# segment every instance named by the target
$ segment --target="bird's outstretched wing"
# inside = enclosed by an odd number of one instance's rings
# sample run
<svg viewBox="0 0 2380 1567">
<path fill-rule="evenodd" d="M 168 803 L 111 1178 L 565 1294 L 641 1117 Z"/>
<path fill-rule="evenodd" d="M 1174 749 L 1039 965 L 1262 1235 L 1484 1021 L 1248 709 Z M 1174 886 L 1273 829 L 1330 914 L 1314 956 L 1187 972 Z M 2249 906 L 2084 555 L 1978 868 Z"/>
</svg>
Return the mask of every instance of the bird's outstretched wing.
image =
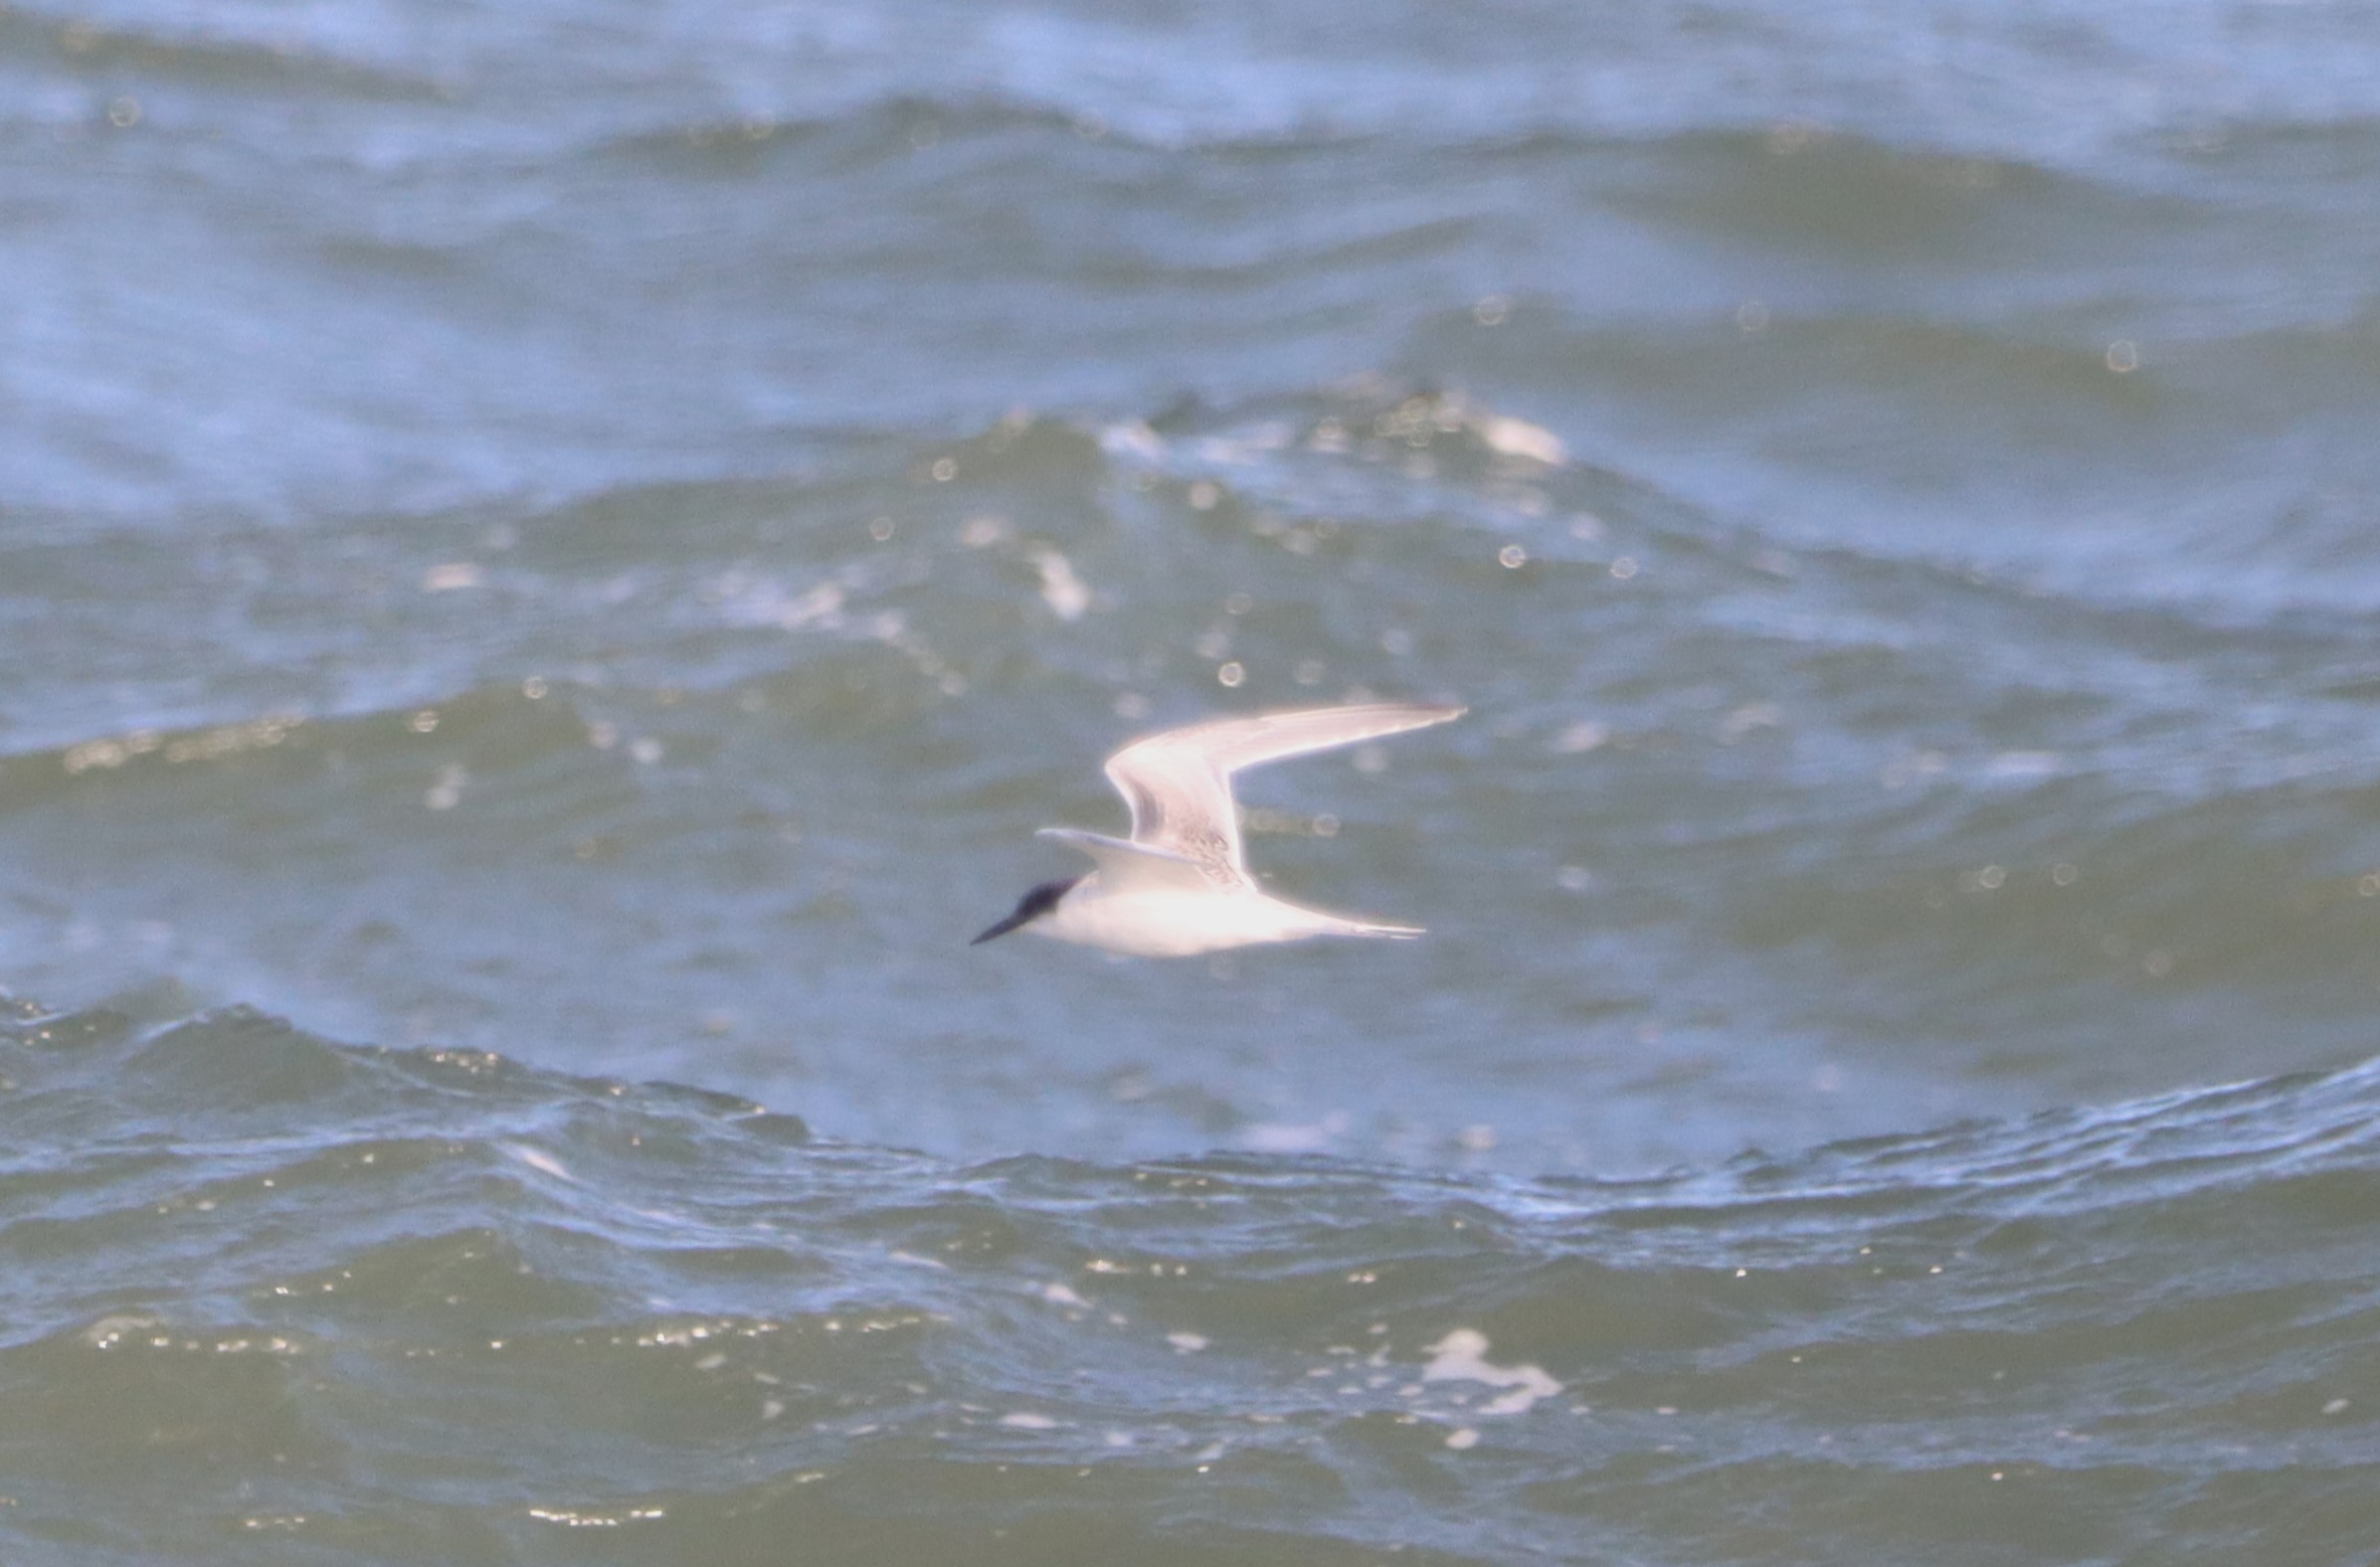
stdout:
<svg viewBox="0 0 2380 1567">
<path fill-rule="evenodd" d="M 1105 772 L 1131 808 L 1133 845 L 1165 851 L 1195 863 L 1212 883 L 1228 885 L 1248 880 L 1229 779 L 1236 773 L 1264 763 L 1345 746 L 1453 720 L 1467 711 L 1463 707 L 1402 703 L 1380 703 L 1290 711 L 1209 721 L 1152 735 L 1123 748 L 1107 761 Z"/>
<path fill-rule="evenodd" d="M 1169 850 L 1072 828 L 1046 827 L 1037 830 L 1037 836 L 1065 843 L 1089 855 L 1099 867 L 1102 885 L 1114 891 L 1132 886 L 1167 886 L 1204 892 L 1211 886 L 1203 867 L 1191 859 Z"/>
</svg>

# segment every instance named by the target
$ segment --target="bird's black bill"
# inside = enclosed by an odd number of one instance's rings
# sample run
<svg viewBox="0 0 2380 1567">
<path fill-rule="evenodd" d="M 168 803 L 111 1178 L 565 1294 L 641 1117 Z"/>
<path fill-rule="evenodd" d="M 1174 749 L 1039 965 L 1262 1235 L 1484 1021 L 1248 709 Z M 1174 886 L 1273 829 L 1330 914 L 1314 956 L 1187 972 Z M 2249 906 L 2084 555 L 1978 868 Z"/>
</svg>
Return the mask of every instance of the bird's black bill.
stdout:
<svg viewBox="0 0 2380 1567">
<path fill-rule="evenodd" d="M 1015 930 L 1029 921 L 1034 915 L 1019 911 L 1000 921 L 973 939 L 969 945 L 981 945 Z"/>
<path fill-rule="evenodd" d="M 1059 899 L 1082 878 L 1076 877 L 1044 882 L 1034 887 L 1022 897 L 1010 915 L 976 937 L 969 945 L 981 945 L 1020 927 L 1050 912 L 1057 904 Z"/>
</svg>

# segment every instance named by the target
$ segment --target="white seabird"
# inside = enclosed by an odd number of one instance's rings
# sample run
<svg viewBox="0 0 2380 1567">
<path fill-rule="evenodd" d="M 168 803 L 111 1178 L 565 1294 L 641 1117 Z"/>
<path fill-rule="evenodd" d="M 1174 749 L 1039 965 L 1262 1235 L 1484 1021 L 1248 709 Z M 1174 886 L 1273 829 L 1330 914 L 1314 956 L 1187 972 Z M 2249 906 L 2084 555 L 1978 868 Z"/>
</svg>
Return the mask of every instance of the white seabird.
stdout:
<svg viewBox="0 0 2380 1567">
<path fill-rule="evenodd" d="M 1048 827 L 1038 833 L 1084 850 L 1097 865 L 1089 874 L 1041 883 L 1023 896 L 1011 914 L 974 939 L 976 946 L 1017 929 L 1132 956 L 1181 957 L 1323 936 L 1408 939 L 1423 934 L 1419 928 L 1347 918 L 1276 899 L 1262 890 L 1247 870 L 1230 780 L 1243 769 L 1451 721 L 1467 710 L 1458 706 L 1376 703 L 1213 720 L 1141 738 L 1112 755 L 1104 770 L 1131 808 L 1130 841 L 1070 828 Z"/>
</svg>

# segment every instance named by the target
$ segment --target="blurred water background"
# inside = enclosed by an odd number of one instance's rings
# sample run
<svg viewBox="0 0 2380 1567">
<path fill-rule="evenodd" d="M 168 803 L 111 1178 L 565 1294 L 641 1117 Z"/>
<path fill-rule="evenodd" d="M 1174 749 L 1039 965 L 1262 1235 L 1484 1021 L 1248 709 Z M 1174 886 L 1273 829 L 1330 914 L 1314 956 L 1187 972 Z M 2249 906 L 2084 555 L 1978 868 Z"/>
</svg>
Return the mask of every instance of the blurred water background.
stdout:
<svg viewBox="0 0 2380 1567">
<path fill-rule="evenodd" d="M 2354 4 L 1222 4 L 0 2 L 0 1558 L 32 1562 L 2368 1562 L 2380 1553 L 2380 18 Z M 1128 735 L 1212 713 L 1370 696 L 1469 702 L 1463 724 L 1250 777 L 1251 853 L 1291 897 L 1432 927 L 1429 940 L 1135 964 L 1025 939 L 966 948 L 1032 881 L 1078 868 L 1032 827 L 1122 825 L 1096 765 Z"/>
</svg>

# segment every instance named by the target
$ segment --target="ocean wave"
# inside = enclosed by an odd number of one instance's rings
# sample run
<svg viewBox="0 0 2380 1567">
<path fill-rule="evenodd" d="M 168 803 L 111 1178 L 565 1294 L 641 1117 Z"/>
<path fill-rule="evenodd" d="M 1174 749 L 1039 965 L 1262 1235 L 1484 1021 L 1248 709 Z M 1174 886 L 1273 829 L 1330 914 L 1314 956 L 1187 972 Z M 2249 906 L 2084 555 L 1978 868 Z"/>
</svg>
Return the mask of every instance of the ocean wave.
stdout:
<svg viewBox="0 0 2380 1567">
<path fill-rule="evenodd" d="M 193 1528 L 209 1560 L 268 1530 L 348 1560 L 396 1515 L 427 1508 L 469 1537 L 526 1541 L 546 1526 L 640 1527 L 658 1550 L 738 1539 L 752 1516 L 878 1543 L 982 1527 L 987 1507 L 1028 1537 L 1071 1538 L 1092 1496 L 1112 1538 L 1146 1544 L 1255 1520 L 1261 1542 L 1565 1552 L 1651 1516 L 1678 1547 L 1739 1537 L 1723 1503 L 1699 1526 L 1670 1513 L 1686 1496 L 1736 1494 L 1818 1514 L 1804 1545 L 1857 1549 L 1953 1501 L 1971 1513 L 1951 1552 L 2147 1533 L 2253 1476 L 2314 1505 L 2367 1466 L 2374 1390 L 2356 1358 L 2372 1313 L 2365 1219 L 2380 1187 L 2380 1064 L 1832 1145 L 1632 1180 L 1517 1179 L 1250 1153 L 1114 1165 L 1036 1156 L 974 1165 L 818 1138 L 796 1118 L 731 1097 L 531 1069 L 476 1051 L 341 1047 L 242 1007 L 159 1026 L 14 1003 L 0 1029 L 0 1232 L 13 1534 L 39 1540 L 77 1516 L 126 1552 Z M 116 1504 L 93 1504 L 85 1475 L 117 1473 Z M 447 1432 L 428 1471 L 423 1424 Z"/>
</svg>

